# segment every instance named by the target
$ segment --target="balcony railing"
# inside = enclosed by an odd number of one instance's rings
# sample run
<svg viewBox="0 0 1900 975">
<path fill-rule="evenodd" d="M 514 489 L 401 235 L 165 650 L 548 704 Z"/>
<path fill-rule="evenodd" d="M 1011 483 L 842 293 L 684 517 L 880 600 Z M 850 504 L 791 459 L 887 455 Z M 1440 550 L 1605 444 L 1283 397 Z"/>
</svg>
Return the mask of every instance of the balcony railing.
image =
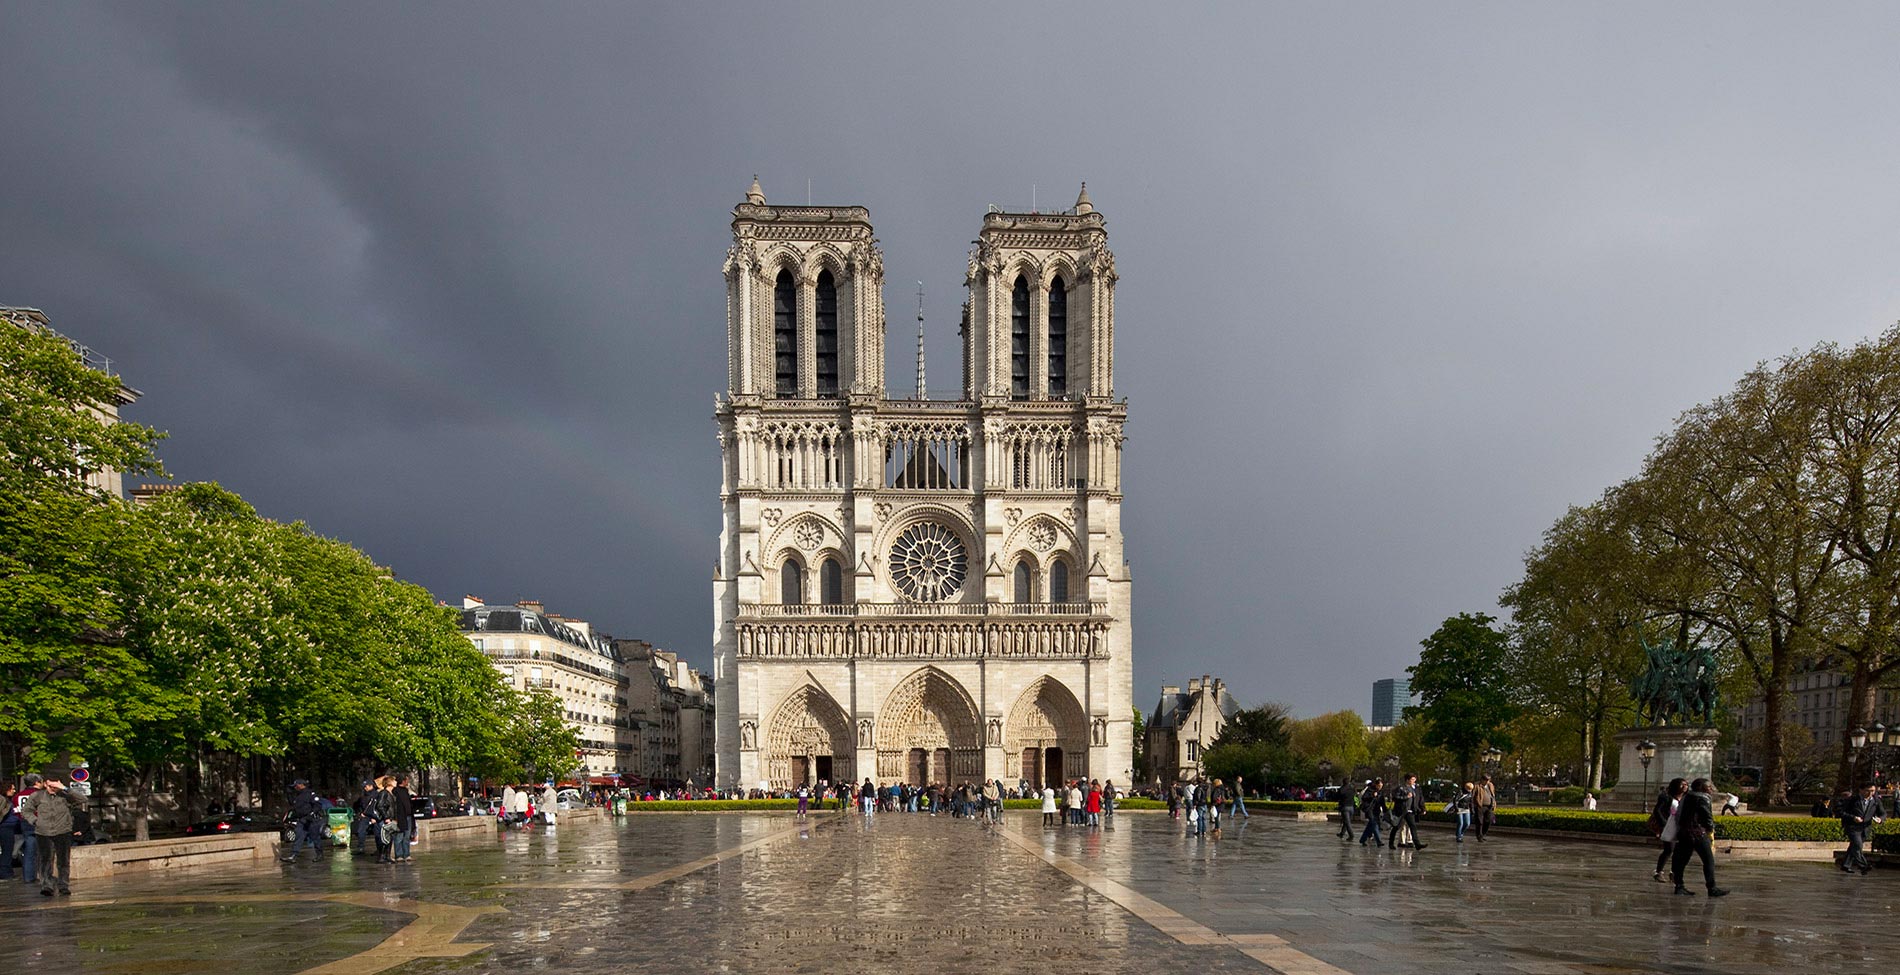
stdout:
<svg viewBox="0 0 1900 975">
<path fill-rule="evenodd" d="M 758 618 L 890 618 L 913 617 L 997 617 L 1097 616 L 1108 614 L 1107 601 L 1085 602 L 1044 603 L 989 602 L 937 603 L 769 604 L 741 603 L 740 614 Z"/>
</svg>

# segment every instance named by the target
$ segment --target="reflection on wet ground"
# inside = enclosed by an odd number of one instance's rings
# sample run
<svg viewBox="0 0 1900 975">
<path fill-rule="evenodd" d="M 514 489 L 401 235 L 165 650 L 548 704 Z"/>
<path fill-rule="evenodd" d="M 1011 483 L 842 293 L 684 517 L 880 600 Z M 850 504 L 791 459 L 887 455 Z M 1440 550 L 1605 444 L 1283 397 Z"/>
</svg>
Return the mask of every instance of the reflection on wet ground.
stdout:
<svg viewBox="0 0 1900 975">
<path fill-rule="evenodd" d="M 1460 846 L 1441 836 L 1424 852 L 1371 850 L 1332 838 L 1331 826 L 1260 818 L 1228 828 L 1219 841 L 1189 837 L 1163 814 L 1120 814 L 1115 831 L 1042 830 L 1039 815 L 1012 813 L 1002 831 L 924 815 L 818 816 L 801 826 L 785 816 L 645 814 L 548 833 L 482 834 L 419 851 L 414 864 L 390 866 L 335 856 L 317 863 L 79 882 L 73 899 L 47 901 L 16 880 L 0 887 L 0 966 L 81 972 L 422 972 L 621 971 L 637 966 L 672 972 L 1015 972 L 1032 965 L 1097 973 L 1134 970 L 1483 973 L 1889 971 L 1900 892 L 1891 874 L 1846 878 L 1822 863 L 1724 863 L 1729 899 L 1677 898 L 1649 878 L 1653 857 L 1639 848 L 1506 837 Z"/>
</svg>

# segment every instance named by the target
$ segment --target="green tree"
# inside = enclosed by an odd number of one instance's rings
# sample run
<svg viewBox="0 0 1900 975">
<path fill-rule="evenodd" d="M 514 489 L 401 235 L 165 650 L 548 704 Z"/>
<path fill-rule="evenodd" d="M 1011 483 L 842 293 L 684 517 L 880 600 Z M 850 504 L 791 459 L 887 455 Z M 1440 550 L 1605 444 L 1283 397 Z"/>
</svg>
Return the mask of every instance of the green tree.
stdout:
<svg viewBox="0 0 1900 975">
<path fill-rule="evenodd" d="M 1637 562 L 1626 528 L 1618 522 L 1614 507 L 1607 502 L 1585 508 L 1573 508 L 1545 534 L 1542 544 L 1525 558 L 1525 578 L 1509 589 L 1499 601 L 1514 613 L 1508 672 L 1517 702 L 1538 718 L 1537 727 L 1571 735 L 1575 748 L 1561 765 L 1575 764 L 1589 788 L 1601 788 L 1607 736 L 1635 715 L 1628 688 L 1642 662 L 1636 639 L 1646 608 L 1624 578 Z"/>
<path fill-rule="evenodd" d="M 0 490 L 10 494 L 41 487 L 105 497 L 84 482 L 87 475 L 111 468 L 128 474 L 163 473 L 152 449 L 164 434 L 135 423 L 110 421 L 102 410 L 115 402 L 124 388 L 117 378 L 87 367 L 70 343 L 56 335 L 34 328 L 0 321 Z"/>
<path fill-rule="evenodd" d="M 38 329 L 0 321 L 0 747 L 40 765 L 64 756 L 108 755 L 126 747 L 133 721 L 146 711 L 154 696 L 143 667 L 124 644 L 127 609 L 118 583 L 130 549 L 138 543 L 125 503 L 87 484 L 85 477 L 108 467 L 128 473 L 163 473 L 151 451 L 162 434 L 135 423 L 111 423 L 103 411 L 122 391 L 117 379 L 87 367 L 67 341 Z"/>
<path fill-rule="evenodd" d="M 1505 634 L 1489 625 L 1495 620 L 1486 614 L 1463 613 L 1448 619 L 1422 643 L 1420 662 L 1409 669 L 1412 691 L 1422 703 L 1404 710 L 1407 721 L 1418 720 L 1424 725 L 1423 744 L 1446 750 L 1456 762 L 1462 778 L 1469 778 L 1470 763 L 1487 744 L 1507 750 L 1510 743 L 1502 728 L 1517 712 L 1508 695 L 1509 640 Z"/>
<path fill-rule="evenodd" d="M 1202 755 L 1202 767 L 1206 778 L 1219 778 L 1230 784 L 1241 776 L 1258 785 L 1290 785 L 1303 778 L 1289 747 L 1289 711 L 1282 705 L 1269 703 L 1256 708 L 1240 710 L 1226 720 L 1221 731 Z"/>
<path fill-rule="evenodd" d="M 1370 763 L 1367 730 L 1358 712 L 1343 710 L 1312 718 L 1292 722 L 1289 728 L 1289 748 L 1304 763 L 1316 767 L 1320 761 L 1330 762 L 1336 776 L 1344 778 Z"/>
</svg>

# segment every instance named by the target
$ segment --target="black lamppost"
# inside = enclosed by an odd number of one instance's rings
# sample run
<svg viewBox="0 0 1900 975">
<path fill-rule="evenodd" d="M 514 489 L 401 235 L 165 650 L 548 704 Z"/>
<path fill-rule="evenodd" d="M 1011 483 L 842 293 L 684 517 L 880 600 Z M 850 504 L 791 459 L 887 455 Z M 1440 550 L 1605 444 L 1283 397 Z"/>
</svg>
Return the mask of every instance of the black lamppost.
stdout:
<svg viewBox="0 0 1900 975">
<path fill-rule="evenodd" d="M 1389 789 L 1395 781 L 1400 767 L 1401 761 L 1397 755 L 1387 755 L 1383 762 L 1386 772 L 1386 784 Z"/>
<path fill-rule="evenodd" d="M 1324 786 L 1331 786 L 1330 778 L 1333 770 L 1333 765 L 1329 760 L 1323 759 L 1318 762 L 1317 766 L 1318 770 L 1322 776 Z"/>
<path fill-rule="evenodd" d="M 1642 796 L 1644 803 L 1649 802 L 1649 795 L 1647 791 L 1648 783 L 1648 775 L 1651 763 L 1654 758 L 1657 748 L 1656 744 L 1652 740 L 1644 739 L 1638 744 L 1638 752 L 1644 773 L 1644 785 Z"/>
<path fill-rule="evenodd" d="M 1857 794 L 1859 790 L 1859 774 L 1860 756 L 1868 744 L 1869 736 L 1867 729 L 1860 727 L 1856 727 L 1849 732 L 1849 742 L 1852 754 L 1852 768 L 1850 776 L 1850 785 Z M 1882 729 L 1884 738 L 1884 727 Z"/>
</svg>

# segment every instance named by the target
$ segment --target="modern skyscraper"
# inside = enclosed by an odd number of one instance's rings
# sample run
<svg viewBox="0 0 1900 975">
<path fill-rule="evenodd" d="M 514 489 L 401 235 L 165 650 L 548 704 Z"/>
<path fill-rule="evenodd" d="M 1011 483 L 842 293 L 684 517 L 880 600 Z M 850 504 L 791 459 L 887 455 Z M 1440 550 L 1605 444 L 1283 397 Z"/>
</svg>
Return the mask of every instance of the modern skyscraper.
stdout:
<svg viewBox="0 0 1900 975">
<path fill-rule="evenodd" d="M 1409 679 L 1385 679 L 1374 682 L 1369 725 L 1376 727 L 1387 727 L 1395 725 L 1402 721 L 1404 708 L 1414 703 L 1410 690 Z"/>
</svg>

